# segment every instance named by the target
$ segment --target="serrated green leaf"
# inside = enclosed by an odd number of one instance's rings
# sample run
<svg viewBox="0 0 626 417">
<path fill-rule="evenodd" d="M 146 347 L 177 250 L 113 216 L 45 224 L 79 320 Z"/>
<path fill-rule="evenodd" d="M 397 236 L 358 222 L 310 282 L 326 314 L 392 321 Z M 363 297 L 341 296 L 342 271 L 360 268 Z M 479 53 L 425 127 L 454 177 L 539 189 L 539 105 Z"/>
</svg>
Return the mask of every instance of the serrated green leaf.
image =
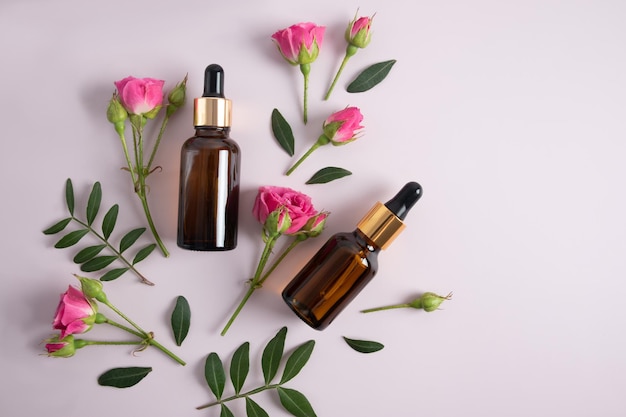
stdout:
<svg viewBox="0 0 626 417">
<path fill-rule="evenodd" d="M 234 353 L 231 361 L 230 372 L 230 377 L 235 390 L 235 394 L 239 394 L 243 386 L 249 371 L 249 342 L 244 342 Z"/>
<path fill-rule="evenodd" d="M 121 254 L 122 253 L 135 243 L 140 236 L 145 232 L 146 228 L 138 228 L 132 230 L 122 237 L 119 250 Z"/>
<path fill-rule="evenodd" d="M 133 386 L 140 382 L 144 378 L 152 371 L 152 367 L 127 367 L 123 368 L 115 368 L 105 372 L 98 379 L 98 384 L 102 386 L 109 386 L 119 388 L 125 388 Z"/>
<path fill-rule="evenodd" d="M 309 359 L 314 348 L 315 342 L 313 339 L 301 345 L 291 354 L 287 360 L 280 383 L 281 385 L 295 377 L 305 365 Z"/>
<path fill-rule="evenodd" d="M 262 408 L 254 401 L 248 397 L 246 395 L 245 399 L 246 405 L 246 411 L 247 417 L 269 417 L 268 413 Z"/>
<path fill-rule="evenodd" d="M 119 258 L 113 254 L 109 256 L 99 256 L 92 259 L 88 261 L 81 265 L 81 271 L 86 272 L 91 272 L 98 271 L 106 267 Z"/>
<path fill-rule="evenodd" d="M 377 63 L 370 66 L 361 72 L 347 87 L 347 91 L 351 93 L 355 93 L 367 91 L 375 86 L 385 79 L 391 69 L 396 62 L 396 60 L 390 60 L 378 63 Z"/>
<path fill-rule="evenodd" d="M 209 354 L 205 363 L 205 379 L 209 387 L 218 400 L 220 400 L 225 386 L 225 374 L 222 362 L 217 354 L 214 352 Z"/>
<path fill-rule="evenodd" d="M 224 404 L 222 402 L 221 406 L 220 417 L 234 417 L 234 415 L 230 409 Z"/>
<path fill-rule="evenodd" d="M 74 256 L 73 261 L 78 264 L 81 264 L 88 261 L 93 258 L 101 252 L 107 245 L 103 244 L 101 245 L 90 246 L 81 250 Z"/>
<path fill-rule="evenodd" d="M 311 405 L 305 396 L 301 393 L 295 390 L 281 387 L 277 387 L 277 391 L 279 396 L 280 401 L 284 408 L 293 415 L 297 417 L 317 417 Z"/>
<path fill-rule="evenodd" d="M 156 244 L 150 244 L 138 251 L 133 260 L 132 263 L 134 265 L 145 259 L 156 247 Z"/>
<path fill-rule="evenodd" d="M 43 233 L 47 235 L 55 234 L 65 229 L 66 226 L 70 223 L 72 219 L 71 218 L 67 218 L 58 222 L 52 226 L 44 230 Z"/>
<path fill-rule="evenodd" d="M 73 216 L 74 212 L 75 202 L 73 189 L 73 185 L 71 179 L 68 178 L 66 181 L 65 194 L 67 207 L 70 214 Z"/>
<path fill-rule="evenodd" d="M 372 341 L 361 340 L 351 339 L 344 336 L 343 338 L 350 347 L 359 352 L 364 353 L 370 353 L 378 351 L 384 348 L 384 345 L 378 342 Z"/>
<path fill-rule="evenodd" d="M 88 229 L 81 229 L 79 230 L 73 231 L 69 233 L 63 237 L 55 244 L 54 248 L 66 248 L 74 245 L 80 241 L 89 231 Z"/>
<path fill-rule="evenodd" d="M 181 346 L 188 333 L 190 324 L 191 313 L 189 304 L 185 297 L 178 295 L 174 309 L 171 316 L 171 324 L 177 346 Z"/>
<path fill-rule="evenodd" d="M 120 268 L 112 269 L 106 273 L 101 277 L 100 276 L 100 281 L 110 281 L 114 280 L 118 278 L 130 269 L 126 267 L 127 268 Z"/>
<path fill-rule="evenodd" d="M 271 117 L 271 123 L 272 131 L 277 141 L 282 148 L 290 156 L 294 156 L 294 138 L 292 130 L 290 125 L 282 115 L 277 109 L 273 109 Z"/>
<path fill-rule="evenodd" d="M 99 210 L 102 197 L 101 185 L 97 181 L 93 186 L 90 194 L 88 200 L 86 211 L 86 216 L 88 225 L 92 224 Z"/>
<path fill-rule="evenodd" d="M 269 384 L 276 374 L 278 370 L 283 353 L 287 330 L 287 328 L 283 326 L 279 331 L 268 343 L 262 354 L 262 367 L 265 383 Z"/>
<path fill-rule="evenodd" d="M 103 218 L 102 227 L 103 235 L 106 241 L 109 238 L 115 226 L 119 210 L 118 204 L 114 204 L 107 212 Z"/>
<path fill-rule="evenodd" d="M 329 182 L 352 174 L 353 173 L 343 168 L 337 167 L 325 167 L 316 172 L 305 184 L 320 184 Z"/>
</svg>

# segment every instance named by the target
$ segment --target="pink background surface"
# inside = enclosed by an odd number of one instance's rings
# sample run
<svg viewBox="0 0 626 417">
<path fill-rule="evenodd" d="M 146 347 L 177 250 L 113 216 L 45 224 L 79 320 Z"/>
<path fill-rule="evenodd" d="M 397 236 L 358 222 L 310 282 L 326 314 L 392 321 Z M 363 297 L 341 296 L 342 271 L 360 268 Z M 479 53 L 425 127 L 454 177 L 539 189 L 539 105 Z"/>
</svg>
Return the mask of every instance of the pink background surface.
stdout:
<svg viewBox="0 0 626 417">
<path fill-rule="evenodd" d="M 0 409 L 1 416 L 201 416 L 218 416 L 218 409 L 195 411 L 195 407 L 213 399 L 203 378 L 205 356 L 216 351 L 226 362 L 241 343 L 250 340 L 252 372 L 245 387 L 254 388 L 261 379 L 260 351 L 281 326 L 288 326 L 287 351 L 312 338 L 317 343 L 309 364 L 288 386 L 305 393 L 319 416 L 625 416 L 626 346 L 624 302 L 626 260 L 624 176 L 626 94 L 625 1 L 446 1 L 440 2 L 326 1 L 106 1 L 3 1 L 0 7 L 0 107 L 3 147 L 0 157 L 2 208 L 0 327 L 2 331 Z M 47 359 L 40 342 L 52 333 L 51 322 L 59 296 L 80 272 L 71 260 L 75 251 L 53 249 L 55 239 L 40 232 L 65 215 L 63 192 L 65 179 L 72 178 L 81 208 L 94 181 L 102 182 L 104 207 L 120 203 L 119 231 L 143 225 L 141 207 L 132 192 L 118 140 L 104 113 L 116 81 L 128 75 L 165 79 L 169 89 L 188 72 L 189 99 L 201 95 L 203 67 L 218 62 L 226 71 L 226 93 L 234 105 L 232 134 L 243 151 L 241 218 L 238 249 L 228 253 L 198 253 L 181 250 L 175 244 L 179 153 L 183 141 L 192 134 L 190 103 L 172 119 L 156 161 L 164 170 L 149 179 L 154 217 L 172 255 L 168 260 L 155 253 L 138 266 L 157 286 L 147 288 L 129 274 L 105 286 L 109 299 L 187 361 L 184 369 L 152 348 L 133 357 L 125 347 L 87 347 L 70 359 Z M 332 232 L 350 231 L 376 200 L 385 201 L 410 180 L 421 182 L 425 195 L 406 220 L 407 229 L 381 257 L 379 275 L 325 332 L 313 331 L 291 313 L 278 294 L 291 277 Z M 249 214 L 257 187 L 264 185 L 284 185 L 310 194 L 316 207 L 332 211 L 324 236 L 301 245 L 255 295 L 225 338 L 217 334 L 241 296 L 262 250 L 260 227 Z M 325 116 L 348 105 L 361 107 L 366 128 L 363 138 L 345 147 L 319 149 L 290 178 L 281 175 L 293 161 L 274 142 L 270 128 L 270 112 L 277 107 L 293 126 L 299 156 L 317 139 Z M 268 37 L 276 30 L 303 20 L 327 25 L 326 40 L 311 72 L 309 124 L 300 123 L 301 73 L 281 59 Z M 375 13 L 373 42 L 353 57 L 329 102 L 321 99 L 344 53 L 343 31 L 358 7 L 362 16 Z M 408 300 L 426 290 L 455 296 L 435 313 L 400 310 L 363 316 L 361 309 Z M 154 371 L 137 386 L 123 391 L 96 385 L 98 374 L 117 366 L 152 366 Z M 385 82 L 363 94 L 347 94 L 345 84 L 367 65 L 390 59 L 398 60 Z M 186 341 L 177 349 L 171 335 L 168 318 L 177 295 L 185 295 L 192 308 L 192 325 Z M 319 168 L 335 165 L 351 170 L 354 175 L 322 186 L 303 184 Z M 365 356 L 348 349 L 341 336 L 380 341 L 385 349 Z M 253 397 L 273 416 L 287 415 L 271 392 Z M 116 338 L 117 330 L 95 328 L 90 338 Z M 232 405 L 235 415 L 245 415 L 243 401 Z"/>
</svg>

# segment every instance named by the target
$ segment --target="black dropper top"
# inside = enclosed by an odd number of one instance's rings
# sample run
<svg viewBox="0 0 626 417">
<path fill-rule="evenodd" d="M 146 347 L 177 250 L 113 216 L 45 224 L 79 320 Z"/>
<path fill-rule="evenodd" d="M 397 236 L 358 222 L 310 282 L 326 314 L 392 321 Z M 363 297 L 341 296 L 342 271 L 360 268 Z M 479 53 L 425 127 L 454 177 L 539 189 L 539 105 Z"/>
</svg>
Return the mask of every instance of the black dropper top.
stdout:
<svg viewBox="0 0 626 417">
<path fill-rule="evenodd" d="M 397 216 L 400 220 L 404 220 L 409 211 L 420 198 L 422 194 L 422 187 L 416 182 L 409 182 L 391 199 L 384 205 Z"/>
<path fill-rule="evenodd" d="M 205 70 L 204 87 L 203 97 L 215 97 L 224 98 L 224 70 L 220 65 L 216 64 L 212 64 L 207 66 Z"/>
</svg>

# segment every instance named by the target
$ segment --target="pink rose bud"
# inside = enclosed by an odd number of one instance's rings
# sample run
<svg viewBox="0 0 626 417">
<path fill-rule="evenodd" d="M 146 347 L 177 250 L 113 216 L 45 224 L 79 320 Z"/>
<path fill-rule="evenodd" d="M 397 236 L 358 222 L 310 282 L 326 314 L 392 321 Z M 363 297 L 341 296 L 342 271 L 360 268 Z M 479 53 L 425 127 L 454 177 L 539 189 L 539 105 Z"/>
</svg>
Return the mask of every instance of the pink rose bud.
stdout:
<svg viewBox="0 0 626 417">
<path fill-rule="evenodd" d="M 307 195 L 286 187 L 262 186 L 259 189 L 253 208 L 253 215 L 261 224 L 265 224 L 269 214 L 275 211 L 281 207 L 285 208 L 291 220 L 291 224 L 288 229 L 283 232 L 286 234 L 291 235 L 302 229 L 310 219 L 318 214 L 311 202 L 311 198 Z"/>
<path fill-rule="evenodd" d="M 119 135 L 123 135 L 125 128 L 125 122 L 128 117 L 128 113 L 119 100 L 118 96 L 115 92 L 109 103 L 107 110 L 107 117 L 108 121 L 114 125 L 115 129 Z"/>
<path fill-rule="evenodd" d="M 53 322 L 53 328 L 61 331 L 61 338 L 73 334 L 83 333 L 91 329 L 95 321 L 97 312 L 97 306 L 91 303 L 81 291 L 70 285 L 68 290 L 62 294 L 56 312 Z"/>
<path fill-rule="evenodd" d="M 367 17 L 361 17 L 357 19 L 356 18 L 350 22 L 346 30 L 345 34 L 345 38 L 348 43 L 358 48 L 364 48 L 370 43 L 371 39 L 371 25 L 373 18 Z"/>
<path fill-rule="evenodd" d="M 315 61 L 319 53 L 323 39 L 325 30 L 325 26 L 319 26 L 309 22 L 296 24 L 284 29 L 275 32 L 271 37 L 277 46 L 281 54 L 290 64 L 295 65 L 309 64 Z"/>
<path fill-rule="evenodd" d="M 310 219 L 305 226 L 301 229 L 301 233 L 302 233 L 307 237 L 317 237 L 323 232 L 329 212 L 320 212 L 318 215 Z"/>
<path fill-rule="evenodd" d="M 107 298 L 103 290 L 103 283 L 97 279 L 93 279 L 74 275 L 80 281 L 81 285 L 81 289 L 85 297 L 89 299 L 95 299 L 101 302 L 106 303 L 108 302 Z"/>
<path fill-rule="evenodd" d="M 73 356 L 75 352 L 74 339 L 73 335 L 69 335 L 61 339 L 56 335 L 51 338 L 45 341 L 47 342 L 45 346 L 47 350 L 49 357 L 61 357 L 65 358 Z"/>
<path fill-rule="evenodd" d="M 275 237 L 280 235 L 286 232 L 290 228 L 292 223 L 288 210 L 284 206 L 280 206 L 275 210 L 268 215 L 265 221 L 264 226 L 264 230 L 268 237 Z"/>
<path fill-rule="evenodd" d="M 360 111 L 357 107 L 348 107 L 333 114 L 326 119 L 323 126 L 324 134 L 330 141 L 334 145 L 342 145 L 353 141 L 357 139 L 357 135 L 362 128 L 361 124 L 363 117 Z"/>
<path fill-rule="evenodd" d="M 172 114 L 177 110 L 184 105 L 186 98 L 186 85 L 188 77 L 186 75 L 183 80 L 179 83 L 172 89 L 168 95 L 168 101 L 167 112 L 168 116 Z"/>
<path fill-rule="evenodd" d="M 164 81 L 151 78 L 137 78 L 130 76 L 114 83 L 118 91 L 120 102 L 130 114 L 139 115 L 143 115 L 149 118 L 153 118 L 161 107 L 163 99 L 163 89 Z"/>
</svg>

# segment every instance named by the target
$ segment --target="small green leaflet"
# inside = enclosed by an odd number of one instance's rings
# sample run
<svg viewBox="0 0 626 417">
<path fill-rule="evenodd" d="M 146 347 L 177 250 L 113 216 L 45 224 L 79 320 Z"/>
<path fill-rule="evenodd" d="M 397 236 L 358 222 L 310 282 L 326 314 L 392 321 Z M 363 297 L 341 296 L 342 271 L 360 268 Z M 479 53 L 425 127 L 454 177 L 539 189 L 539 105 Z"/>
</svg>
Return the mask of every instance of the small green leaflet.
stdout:
<svg viewBox="0 0 626 417">
<path fill-rule="evenodd" d="M 285 150 L 289 156 L 294 156 L 294 138 L 292 130 L 289 124 L 279 111 L 277 109 L 273 109 L 271 117 L 271 124 L 273 133 L 280 146 Z"/>
<path fill-rule="evenodd" d="M 86 211 L 87 224 L 91 225 L 92 224 L 99 210 L 100 205 L 102 197 L 101 185 L 97 181 L 93 186 L 88 201 Z"/>
<path fill-rule="evenodd" d="M 145 232 L 146 228 L 142 227 L 143 228 L 137 228 L 132 230 L 122 237 L 119 250 L 121 254 L 122 253 L 135 243 L 140 236 Z"/>
<path fill-rule="evenodd" d="M 74 212 L 75 205 L 75 201 L 73 189 L 73 185 L 71 179 L 68 178 L 66 181 L 65 194 L 67 207 L 70 214 L 71 215 L 73 216 Z"/>
<path fill-rule="evenodd" d="M 234 417 L 234 415 L 230 409 L 224 404 L 222 402 L 221 407 L 220 417 Z"/>
<path fill-rule="evenodd" d="M 106 214 L 103 219 L 102 226 L 103 235 L 105 239 L 109 238 L 115 226 L 119 210 L 119 206 L 115 203 L 109 210 Z"/>
<path fill-rule="evenodd" d="M 362 353 L 370 353 L 378 351 L 383 349 L 384 345 L 378 342 L 352 339 L 348 338 L 344 336 L 343 338 L 350 347 L 355 350 Z"/>
<path fill-rule="evenodd" d="M 156 247 L 156 244 L 153 243 L 143 248 L 139 251 L 137 253 L 132 262 L 132 265 L 134 265 L 146 258 Z"/>
<path fill-rule="evenodd" d="M 225 384 L 225 375 L 223 365 L 218 355 L 214 352 L 208 355 L 205 364 L 205 379 L 209 387 L 218 400 L 220 400 L 224 390 Z"/>
<path fill-rule="evenodd" d="M 262 354 L 262 369 L 266 384 L 269 384 L 276 374 L 283 354 L 287 330 L 284 326 L 276 335 L 276 336 L 269 341 Z"/>
<path fill-rule="evenodd" d="M 230 377 L 235 390 L 235 394 L 239 394 L 247 377 L 249 370 L 249 342 L 245 342 L 234 353 L 231 361 L 230 372 Z"/>
<path fill-rule="evenodd" d="M 177 345 L 180 346 L 188 334 L 190 323 L 191 313 L 189 304 L 185 297 L 178 295 L 174 309 L 171 316 L 171 324 L 175 340 Z"/>
<path fill-rule="evenodd" d="M 78 229 L 80 230 L 73 231 L 69 233 L 62 238 L 55 244 L 55 248 L 66 248 L 74 245 L 80 241 L 89 231 L 88 229 Z"/>
<path fill-rule="evenodd" d="M 262 408 L 254 401 L 248 397 L 245 398 L 246 407 L 246 411 L 247 417 L 269 417 L 269 416 L 266 411 Z"/>
<path fill-rule="evenodd" d="M 335 167 L 327 167 L 321 169 L 314 174 L 305 184 L 320 184 L 329 182 L 352 174 L 353 173 L 343 168 Z"/>
<path fill-rule="evenodd" d="M 286 363 L 282 378 L 281 377 L 280 384 L 287 382 L 296 376 L 301 370 L 308 361 L 311 355 L 314 348 L 315 342 L 314 340 L 310 340 L 300 346 L 291 354 Z"/>
<path fill-rule="evenodd" d="M 305 396 L 299 392 L 293 389 L 278 387 L 277 390 L 280 401 L 284 408 L 296 417 L 317 417 L 311 405 Z"/>
<path fill-rule="evenodd" d="M 115 368 L 105 372 L 98 379 L 98 384 L 102 386 L 109 386 L 119 388 L 127 388 L 136 385 L 152 371 L 152 367 L 127 367 L 123 368 Z"/>
<path fill-rule="evenodd" d="M 370 66 L 361 72 L 347 87 L 347 91 L 351 93 L 355 93 L 367 91 L 375 86 L 385 79 L 391 69 L 396 62 L 396 60 L 390 60 L 378 63 L 377 63 Z"/>
</svg>

